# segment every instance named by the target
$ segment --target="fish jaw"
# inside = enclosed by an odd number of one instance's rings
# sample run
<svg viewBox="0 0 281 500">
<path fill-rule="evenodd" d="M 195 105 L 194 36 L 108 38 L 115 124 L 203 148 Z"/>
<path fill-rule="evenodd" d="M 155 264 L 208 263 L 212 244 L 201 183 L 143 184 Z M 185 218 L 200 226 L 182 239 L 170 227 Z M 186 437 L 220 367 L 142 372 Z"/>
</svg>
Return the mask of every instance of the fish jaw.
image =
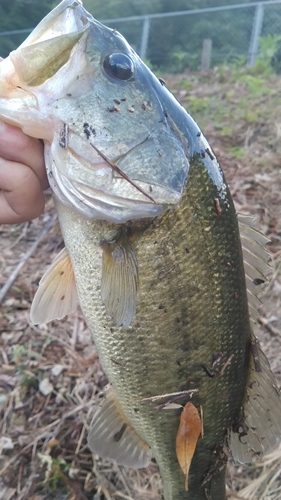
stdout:
<svg viewBox="0 0 281 500">
<path fill-rule="evenodd" d="M 161 99 L 162 85 L 144 64 L 119 33 L 104 26 L 87 13 L 80 2 L 73 0 L 65 0 L 42 21 L 21 46 L 0 63 L 0 118 L 21 128 L 26 134 L 45 140 L 45 157 L 50 184 L 55 195 L 60 201 L 85 217 L 123 223 L 131 219 L 154 217 L 179 203 L 189 171 L 189 144 L 170 122 Z"/>
</svg>

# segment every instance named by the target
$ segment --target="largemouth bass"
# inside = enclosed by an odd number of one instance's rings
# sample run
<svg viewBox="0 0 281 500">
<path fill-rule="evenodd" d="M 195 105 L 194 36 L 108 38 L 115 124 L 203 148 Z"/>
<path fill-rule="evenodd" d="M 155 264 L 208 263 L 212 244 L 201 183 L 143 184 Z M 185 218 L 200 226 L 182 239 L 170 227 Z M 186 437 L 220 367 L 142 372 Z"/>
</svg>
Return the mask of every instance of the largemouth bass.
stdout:
<svg viewBox="0 0 281 500">
<path fill-rule="evenodd" d="M 86 12 L 80 0 L 64 0 L 44 19 L 21 46 L 0 63 L 0 119 L 21 127 L 25 133 L 44 140 L 46 167 L 66 248 L 62 251 L 41 280 L 31 311 L 32 322 L 41 323 L 62 317 L 76 307 L 77 296 L 110 386 L 90 425 L 89 446 L 96 454 L 124 465 L 144 468 L 154 456 L 158 464 L 163 480 L 165 500 L 225 500 L 225 470 L 229 453 L 242 462 L 249 461 L 273 448 L 279 442 L 281 431 L 281 409 L 280 396 L 268 363 L 252 331 L 251 320 L 256 318 L 260 292 L 265 279 L 268 255 L 263 246 L 267 239 L 253 228 L 250 217 L 237 216 L 223 173 L 210 146 L 194 121 L 160 81 L 149 70 L 119 33 L 102 25 Z"/>
</svg>

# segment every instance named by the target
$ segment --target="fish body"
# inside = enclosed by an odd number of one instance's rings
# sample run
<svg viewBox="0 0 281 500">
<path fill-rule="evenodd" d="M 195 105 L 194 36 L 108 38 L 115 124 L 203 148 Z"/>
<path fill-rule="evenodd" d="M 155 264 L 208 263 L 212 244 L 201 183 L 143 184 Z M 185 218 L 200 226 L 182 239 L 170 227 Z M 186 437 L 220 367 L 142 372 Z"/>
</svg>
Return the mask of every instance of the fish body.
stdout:
<svg viewBox="0 0 281 500">
<path fill-rule="evenodd" d="M 46 166 L 67 251 L 56 261 L 41 282 L 32 310 L 32 321 L 43 322 L 65 314 L 73 305 L 73 278 L 62 285 L 61 275 L 69 255 L 73 269 L 79 302 L 95 343 L 101 363 L 110 383 L 110 388 L 90 427 L 89 444 L 93 451 L 120 464 L 140 467 L 149 463 L 151 456 L 156 458 L 163 480 L 165 500 L 225 500 L 225 471 L 230 445 L 236 458 L 244 461 L 273 447 L 280 436 L 280 398 L 267 362 L 253 336 L 249 312 L 259 304 L 254 281 L 261 284 L 267 253 L 262 247 L 265 239 L 243 218 L 239 226 L 243 228 L 242 247 L 237 215 L 221 169 L 209 145 L 196 124 L 172 95 L 150 71 L 118 33 L 103 26 L 89 15 L 78 0 L 64 0 L 35 30 L 21 47 L 0 64 L 0 117 L 19 126 L 27 133 L 44 139 Z M 197 437 L 194 455 L 186 459 L 188 467 L 181 468 L 177 446 L 183 406 L 190 401 L 201 419 L 201 436 Z M 193 424 L 191 419 L 187 424 L 192 435 Z M 60 306 L 71 295 L 66 306 Z"/>
</svg>

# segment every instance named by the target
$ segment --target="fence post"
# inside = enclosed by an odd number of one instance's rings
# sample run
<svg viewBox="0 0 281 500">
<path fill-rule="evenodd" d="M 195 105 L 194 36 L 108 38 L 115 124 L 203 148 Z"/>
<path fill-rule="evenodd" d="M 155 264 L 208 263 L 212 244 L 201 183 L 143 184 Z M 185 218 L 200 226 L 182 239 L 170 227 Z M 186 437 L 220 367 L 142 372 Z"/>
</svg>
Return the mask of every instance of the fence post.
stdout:
<svg viewBox="0 0 281 500">
<path fill-rule="evenodd" d="M 204 39 L 203 41 L 201 59 L 201 70 L 206 70 L 210 69 L 211 63 L 212 42 L 212 39 Z"/>
<path fill-rule="evenodd" d="M 147 49 L 149 36 L 150 26 L 150 19 L 147 15 L 147 17 L 145 17 L 143 23 L 141 39 L 140 54 L 141 59 L 145 60 Z"/>
<path fill-rule="evenodd" d="M 264 10 L 264 5 L 265 4 L 261 3 L 257 6 L 256 6 L 252 29 L 247 61 L 247 66 L 252 67 L 258 54 L 259 38 L 261 35 L 263 22 Z"/>
</svg>

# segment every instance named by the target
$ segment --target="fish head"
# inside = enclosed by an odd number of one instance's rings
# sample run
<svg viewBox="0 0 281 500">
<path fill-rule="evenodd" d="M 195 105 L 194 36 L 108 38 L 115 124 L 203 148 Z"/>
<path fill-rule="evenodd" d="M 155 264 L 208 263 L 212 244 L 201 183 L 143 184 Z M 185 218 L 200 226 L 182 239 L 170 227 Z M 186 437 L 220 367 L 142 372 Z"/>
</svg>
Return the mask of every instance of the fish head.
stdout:
<svg viewBox="0 0 281 500">
<path fill-rule="evenodd" d="M 25 133 L 44 140 L 46 166 L 51 186 L 55 195 L 62 203 L 71 207 L 86 217 L 101 219 L 122 223 L 130 219 L 153 217 L 178 204 L 181 198 L 189 170 L 189 142 L 167 113 L 164 103 L 173 98 L 120 34 L 97 21 L 84 9 L 80 0 L 64 0 L 40 23 L 21 46 L 0 63 L 0 117 L 22 128 Z"/>
</svg>

